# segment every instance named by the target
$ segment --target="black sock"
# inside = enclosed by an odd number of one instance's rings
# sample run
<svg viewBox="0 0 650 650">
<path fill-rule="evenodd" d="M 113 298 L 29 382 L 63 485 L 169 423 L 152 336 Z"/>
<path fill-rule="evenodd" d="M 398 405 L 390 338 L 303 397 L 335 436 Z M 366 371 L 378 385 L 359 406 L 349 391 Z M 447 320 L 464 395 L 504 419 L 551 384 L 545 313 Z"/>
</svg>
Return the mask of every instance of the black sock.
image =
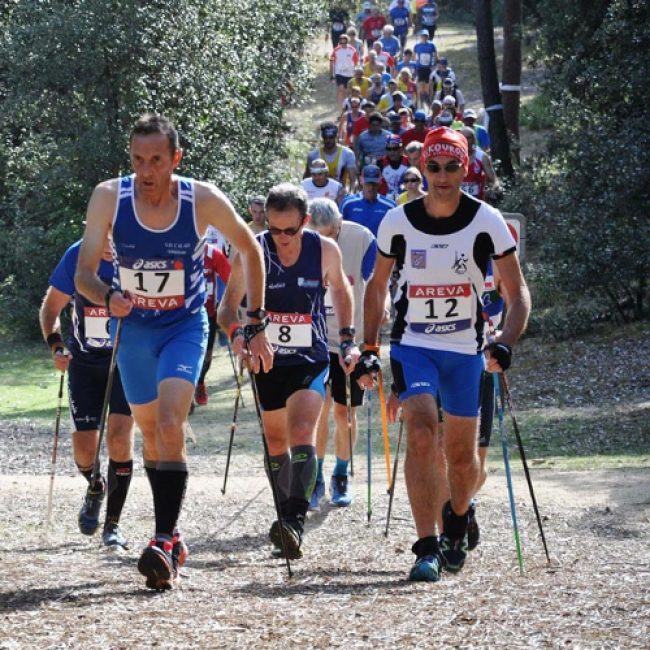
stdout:
<svg viewBox="0 0 650 650">
<path fill-rule="evenodd" d="M 291 465 L 290 506 L 291 514 L 303 516 L 303 519 L 308 509 L 309 499 L 313 491 L 316 479 L 318 467 L 315 446 L 311 445 L 301 445 L 291 448 Z"/>
<path fill-rule="evenodd" d="M 156 479 L 156 473 L 157 475 L 156 466 L 156 461 L 151 461 L 144 459 L 144 466 L 147 477 L 152 491 L 153 492 Z"/>
<path fill-rule="evenodd" d="M 412 552 L 419 558 L 429 556 L 434 556 L 439 555 L 439 551 L 438 538 L 434 536 L 427 537 L 421 538 L 412 545 Z"/>
<path fill-rule="evenodd" d="M 187 465 L 183 462 L 157 462 L 156 467 L 156 479 L 153 487 L 156 528 L 156 534 L 166 535 L 171 538 L 177 523 L 185 493 L 188 477 Z"/>
<path fill-rule="evenodd" d="M 108 473 L 107 478 L 107 491 L 106 524 L 110 521 L 114 523 L 118 522 L 127 496 L 132 476 L 133 464 L 132 460 L 120 462 L 109 459 Z"/>
<path fill-rule="evenodd" d="M 446 536 L 453 540 L 458 540 L 463 538 L 466 532 L 468 523 L 468 510 L 461 517 L 454 512 L 451 506 L 451 502 L 447 501 L 443 508 L 443 531 Z"/>
<path fill-rule="evenodd" d="M 281 512 L 285 515 L 286 505 L 290 495 L 291 467 L 290 457 L 288 453 L 276 456 L 270 456 L 271 470 L 275 484 Z M 271 481 L 271 477 L 268 473 L 267 467 L 267 474 Z"/>
<path fill-rule="evenodd" d="M 92 464 L 90 467 L 84 468 L 80 467 L 77 463 L 78 470 L 87 481 L 89 486 L 91 486 L 93 468 Z M 98 481 L 100 484 L 103 483 L 103 479 L 100 474 Z"/>
</svg>

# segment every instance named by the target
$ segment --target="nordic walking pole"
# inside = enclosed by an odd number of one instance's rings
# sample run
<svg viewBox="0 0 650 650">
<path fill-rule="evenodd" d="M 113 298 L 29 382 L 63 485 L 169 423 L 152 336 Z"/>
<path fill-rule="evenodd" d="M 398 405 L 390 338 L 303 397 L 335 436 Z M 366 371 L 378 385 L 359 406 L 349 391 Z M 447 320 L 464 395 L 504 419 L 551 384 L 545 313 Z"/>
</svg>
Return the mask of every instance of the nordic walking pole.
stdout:
<svg viewBox="0 0 650 650">
<path fill-rule="evenodd" d="M 371 400 L 371 392 L 369 389 L 366 394 L 367 396 L 367 517 L 368 523 L 370 523 L 372 512 L 372 451 L 371 428 L 372 413 Z"/>
<path fill-rule="evenodd" d="M 231 424 L 230 435 L 223 485 L 221 489 L 222 495 L 225 495 L 230 463 L 235 431 L 237 426 L 239 405 L 241 400 L 242 394 L 241 384 L 238 381 L 236 393 L 233 416 Z M 243 372 L 243 361 L 240 364 L 240 377 Z"/>
<path fill-rule="evenodd" d="M 50 480 L 47 505 L 47 529 L 51 529 L 52 518 L 53 496 L 53 492 L 56 468 L 56 464 L 58 444 L 60 428 L 60 423 L 62 408 L 62 402 L 64 382 L 65 372 L 61 372 L 58 395 L 53 446 L 52 450 L 51 465 Z"/>
<path fill-rule="evenodd" d="M 539 511 L 527 462 L 522 440 L 514 411 L 507 380 L 505 373 L 501 373 L 500 378 L 500 388 L 502 393 L 505 397 L 505 401 L 507 402 L 520 455 L 533 506 L 545 553 L 548 565 L 551 561 L 546 541 Z"/>
<path fill-rule="evenodd" d="M 232 367 L 234 377 L 237 387 L 238 394 L 240 397 L 242 407 L 245 408 L 245 405 L 242 392 L 243 374 L 243 368 L 241 365 L 239 375 L 236 370 L 235 362 L 230 341 L 228 341 L 227 346 L 229 356 Z"/>
<path fill-rule="evenodd" d="M 380 412 L 382 425 L 383 439 L 383 443 L 385 456 L 388 486 L 387 491 L 390 493 L 392 481 L 391 476 L 390 445 L 388 431 L 388 421 L 382 369 L 378 369 L 378 396 L 380 403 Z"/>
<path fill-rule="evenodd" d="M 492 376 L 496 397 L 495 401 L 498 418 L 504 465 L 507 483 L 511 514 L 515 544 L 520 574 L 524 575 L 523 561 L 516 512 L 516 507 L 512 483 L 506 434 L 504 419 L 504 412 L 505 406 L 503 393 L 500 391 L 498 373 L 492 373 Z"/>
<path fill-rule="evenodd" d="M 387 516 L 386 526 L 384 534 L 387 538 L 389 529 L 396 481 L 396 479 L 398 468 L 398 461 L 403 429 L 403 418 L 400 416 L 400 422 L 393 469 L 391 485 L 389 491 L 389 502 Z"/>
<path fill-rule="evenodd" d="M 345 379 L 346 393 L 347 426 L 348 426 L 349 455 L 350 461 L 350 475 L 354 477 L 353 447 L 352 430 L 352 417 L 351 394 L 351 380 L 350 375 L 346 375 Z"/>
<path fill-rule="evenodd" d="M 285 558 L 288 575 L 290 579 L 293 574 L 291 568 L 290 561 L 288 557 L 280 506 L 276 482 L 271 468 L 270 455 L 263 422 L 258 392 L 254 377 L 249 366 L 248 371 L 254 400 L 262 437 L 265 464 L 269 469 L 270 480 L 275 508 L 279 526 L 281 543 L 283 554 Z M 250 356 L 250 349 L 246 341 L 246 350 Z"/>
<path fill-rule="evenodd" d="M 110 401 L 119 345 L 123 320 L 122 318 L 118 318 L 109 369 L 101 415 L 100 419 L 99 432 L 97 447 L 91 478 L 91 486 L 95 485 L 100 474 L 100 455 Z"/>
</svg>

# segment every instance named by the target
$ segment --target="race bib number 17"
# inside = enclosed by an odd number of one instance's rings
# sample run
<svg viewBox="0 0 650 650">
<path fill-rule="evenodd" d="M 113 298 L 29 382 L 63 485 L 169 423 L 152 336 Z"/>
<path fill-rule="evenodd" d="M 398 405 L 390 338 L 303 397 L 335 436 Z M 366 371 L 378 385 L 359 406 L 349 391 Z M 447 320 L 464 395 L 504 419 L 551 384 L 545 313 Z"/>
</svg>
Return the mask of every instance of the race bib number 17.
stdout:
<svg viewBox="0 0 650 650">
<path fill-rule="evenodd" d="M 129 292 L 136 308 L 147 310 L 172 310 L 184 306 L 184 265 L 182 260 L 176 260 L 156 259 L 150 260 L 127 258 L 119 258 L 119 273 L 121 289 Z"/>
</svg>

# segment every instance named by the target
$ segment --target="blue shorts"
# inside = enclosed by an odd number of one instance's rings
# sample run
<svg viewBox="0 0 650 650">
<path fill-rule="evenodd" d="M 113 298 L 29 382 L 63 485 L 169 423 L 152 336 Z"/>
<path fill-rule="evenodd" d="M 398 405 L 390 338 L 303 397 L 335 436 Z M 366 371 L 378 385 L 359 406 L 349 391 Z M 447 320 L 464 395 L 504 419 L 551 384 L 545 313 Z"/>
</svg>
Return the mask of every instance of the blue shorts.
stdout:
<svg viewBox="0 0 650 650">
<path fill-rule="evenodd" d="M 205 310 L 201 308 L 199 312 L 173 324 L 159 327 L 152 326 L 150 322 L 140 323 L 129 320 L 123 322 L 117 358 L 123 386 L 129 404 L 140 405 L 154 401 L 158 396 L 158 386 L 162 380 L 170 378 L 184 379 L 196 386 L 201 369 L 208 336 L 208 322 Z M 117 319 L 112 318 L 110 326 L 111 338 L 114 340 Z"/>
<path fill-rule="evenodd" d="M 471 355 L 398 344 L 392 344 L 390 353 L 393 378 L 398 390 L 400 402 L 416 394 L 431 394 L 435 399 L 439 396 L 444 411 L 454 416 L 477 417 L 480 412 L 481 381 L 485 363 L 483 353 Z"/>
</svg>

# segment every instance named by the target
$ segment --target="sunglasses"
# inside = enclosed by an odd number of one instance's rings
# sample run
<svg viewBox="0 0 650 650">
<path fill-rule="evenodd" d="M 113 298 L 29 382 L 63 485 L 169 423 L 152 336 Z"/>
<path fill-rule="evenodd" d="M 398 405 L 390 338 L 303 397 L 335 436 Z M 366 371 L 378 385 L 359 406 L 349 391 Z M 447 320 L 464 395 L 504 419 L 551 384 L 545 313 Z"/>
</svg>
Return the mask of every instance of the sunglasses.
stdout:
<svg viewBox="0 0 650 650">
<path fill-rule="evenodd" d="M 444 166 L 439 165 L 436 161 L 431 161 L 427 163 L 426 167 L 428 172 L 435 174 L 439 173 L 444 170 L 445 172 L 450 174 L 458 171 L 462 167 L 461 163 L 457 161 L 453 161 L 448 163 Z"/>
<path fill-rule="evenodd" d="M 419 183 L 420 181 L 420 179 L 413 177 L 415 178 L 404 178 L 403 181 L 405 183 Z"/>
<path fill-rule="evenodd" d="M 303 225 L 303 221 L 301 221 L 300 225 L 296 227 L 286 228 L 284 229 L 268 226 L 268 230 L 272 236 L 276 236 L 285 235 L 289 237 L 293 237 L 299 232 Z"/>
<path fill-rule="evenodd" d="M 392 146 L 394 147 L 386 147 L 386 151 L 389 152 L 393 152 L 398 151 L 402 148 L 400 147 L 396 147 Z"/>
</svg>

